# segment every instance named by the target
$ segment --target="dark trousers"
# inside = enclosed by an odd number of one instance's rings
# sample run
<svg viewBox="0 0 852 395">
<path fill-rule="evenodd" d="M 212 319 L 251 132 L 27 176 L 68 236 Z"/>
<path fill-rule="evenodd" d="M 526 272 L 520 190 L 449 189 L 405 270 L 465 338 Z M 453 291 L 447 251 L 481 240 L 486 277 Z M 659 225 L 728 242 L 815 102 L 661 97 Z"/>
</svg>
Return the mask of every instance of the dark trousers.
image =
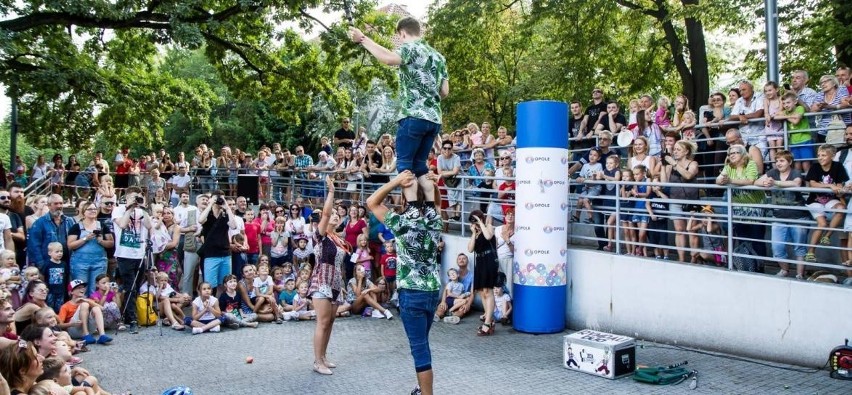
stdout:
<svg viewBox="0 0 852 395">
<path fill-rule="evenodd" d="M 141 268 L 142 259 L 131 259 L 116 257 L 118 276 L 121 281 L 121 288 L 124 294 L 123 321 L 127 323 L 137 322 L 136 299 L 140 286 L 144 279 L 144 268 Z"/>
</svg>

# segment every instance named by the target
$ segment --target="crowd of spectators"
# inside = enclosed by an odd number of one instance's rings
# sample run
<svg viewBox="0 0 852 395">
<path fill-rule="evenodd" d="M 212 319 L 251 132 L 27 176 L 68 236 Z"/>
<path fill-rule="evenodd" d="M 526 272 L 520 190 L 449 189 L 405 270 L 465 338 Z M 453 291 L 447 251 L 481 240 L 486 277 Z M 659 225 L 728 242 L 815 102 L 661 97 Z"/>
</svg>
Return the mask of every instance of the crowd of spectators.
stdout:
<svg viewBox="0 0 852 395">
<path fill-rule="evenodd" d="M 346 302 L 335 311 L 338 316 L 357 314 L 391 319 L 394 302 L 395 257 L 394 234 L 368 213 L 362 202 L 372 189 L 396 175 L 394 140 L 389 134 L 371 141 L 363 128 L 356 133 L 345 118 L 331 140 L 323 137 L 320 151 L 313 157 L 300 145 L 291 150 L 276 143 L 253 154 L 226 145 L 217 152 L 202 143 L 191 158 L 179 151 L 173 158 L 163 150 L 135 156 L 127 149 L 118 150 L 110 163 L 100 151 L 84 166 L 72 155 L 67 162 L 57 153 L 48 164 L 41 155 L 31 171 L 18 159 L 0 195 L 2 286 L 0 326 L 4 333 L 1 356 L 17 348 L 79 364 L 77 353 L 93 344 L 109 344 L 108 328 L 138 332 L 138 325 L 160 321 L 173 329 L 198 333 L 257 326 L 257 322 L 312 320 L 315 315 L 306 293 L 314 266 L 319 210 L 313 209 L 324 195 L 324 175 L 331 174 L 345 194 L 333 204 L 341 221 L 334 231 L 348 245 Z M 745 80 L 726 93 L 716 92 L 694 113 L 684 95 L 671 101 L 646 95 L 629 102 L 626 115 L 597 88 L 587 109 L 577 101 L 570 103 L 570 138 L 578 206 L 572 220 L 593 224 L 600 250 L 613 251 L 620 241 L 624 254 L 670 260 L 669 235 L 678 261 L 725 266 L 727 226 L 719 225 L 719 198 L 729 194 L 734 204 L 733 236 L 759 259 L 787 259 L 789 244 L 797 262 L 795 277 L 805 278 L 805 264 L 817 262 L 816 247 L 832 245 L 832 232 L 841 233 L 841 264 L 852 265 L 852 215 L 845 215 L 852 156 L 824 143 L 832 117 L 805 118 L 805 112 L 834 111 L 852 106 L 848 68 L 840 68 L 836 76 L 821 76 L 819 93 L 808 87 L 807 72 L 797 71 L 785 92 L 774 82 L 765 83 L 762 96 Z M 444 230 L 470 211 L 480 211 L 477 225 L 492 237 L 503 280 L 495 293 L 494 319 L 505 322 L 510 318 L 511 268 L 513 249 L 514 140 L 505 127 L 471 123 L 437 138 L 429 159 L 430 169 L 440 176 Z M 452 269 L 435 318 L 455 323 L 470 311 L 472 278 L 467 254 L 460 253 Z M 51 194 L 24 196 L 25 184 L 47 178 Z M 60 336 L 64 349 L 43 351 L 45 336 Z M 846 143 L 852 147 L 852 123 L 847 112 L 838 116 L 846 126 Z M 613 147 L 613 138 L 628 133 L 631 145 Z M 689 186 L 708 179 L 727 189 Z M 247 176 L 256 189 L 240 191 L 241 176 Z M 801 186 L 825 189 L 807 194 L 785 188 Z M 790 265 L 782 261 L 778 275 L 792 275 Z M 769 211 L 758 206 L 763 203 L 788 207 Z M 75 215 L 66 214 L 66 200 L 74 203 Z M 739 189 L 753 184 L 768 190 Z M 398 205 L 399 196 L 390 196 L 389 204 Z M 765 247 L 769 227 L 771 250 Z"/>
</svg>

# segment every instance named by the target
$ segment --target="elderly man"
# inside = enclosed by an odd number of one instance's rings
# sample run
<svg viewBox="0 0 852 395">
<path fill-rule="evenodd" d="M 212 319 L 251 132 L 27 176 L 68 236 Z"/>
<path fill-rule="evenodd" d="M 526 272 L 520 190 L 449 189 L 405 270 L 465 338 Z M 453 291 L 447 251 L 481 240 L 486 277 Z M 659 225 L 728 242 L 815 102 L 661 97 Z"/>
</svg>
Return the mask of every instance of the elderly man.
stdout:
<svg viewBox="0 0 852 395">
<path fill-rule="evenodd" d="M 766 137 L 763 132 L 765 125 L 760 122 L 749 122 L 753 119 L 762 118 L 764 113 L 764 109 L 762 96 L 756 96 L 751 82 L 744 80 L 739 83 L 741 96 L 736 102 L 732 108 L 729 120 L 734 121 L 738 121 L 740 124 L 739 130 L 746 145 L 754 145 L 758 147 L 763 155 L 766 155 L 768 147 Z"/>
<path fill-rule="evenodd" d="M 797 94 L 801 105 L 802 105 L 806 108 L 810 108 L 814 103 L 817 92 L 813 89 L 807 86 L 809 80 L 808 73 L 803 70 L 797 70 L 792 73 L 791 83 L 790 86 L 791 90 Z"/>
<path fill-rule="evenodd" d="M 40 269 L 50 261 L 48 253 L 48 245 L 52 242 L 59 242 L 63 247 L 63 256 L 62 260 L 67 263 L 70 255 L 67 245 L 67 238 L 69 230 L 74 224 L 73 218 L 63 215 L 63 206 L 64 202 L 62 196 L 57 194 L 52 194 L 48 199 L 48 206 L 49 212 L 36 220 L 29 232 L 29 236 L 27 246 L 27 254 L 30 264 L 36 266 Z"/>
</svg>

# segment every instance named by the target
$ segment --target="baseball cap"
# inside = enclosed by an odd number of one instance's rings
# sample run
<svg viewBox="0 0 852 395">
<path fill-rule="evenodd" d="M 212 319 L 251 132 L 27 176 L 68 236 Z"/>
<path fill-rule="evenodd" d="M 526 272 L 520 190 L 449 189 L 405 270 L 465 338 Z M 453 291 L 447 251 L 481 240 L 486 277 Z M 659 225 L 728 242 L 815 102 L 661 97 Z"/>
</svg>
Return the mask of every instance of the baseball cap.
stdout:
<svg viewBox="0 0 852 395">
<path fill-rule="evenodd" d="M 87 284 L 84 280 L 75 279 L 70 282 L 68 286 L 68 291 L 69 293 L 79 286 L 86 286 Z"/>
</svg>

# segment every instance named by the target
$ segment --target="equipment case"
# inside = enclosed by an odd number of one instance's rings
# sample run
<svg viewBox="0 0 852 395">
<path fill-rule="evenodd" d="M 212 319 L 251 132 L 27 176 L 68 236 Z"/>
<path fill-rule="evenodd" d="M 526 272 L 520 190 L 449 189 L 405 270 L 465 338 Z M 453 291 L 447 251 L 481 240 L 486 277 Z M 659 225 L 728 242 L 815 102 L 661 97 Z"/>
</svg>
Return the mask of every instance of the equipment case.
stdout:
<svg viewBox="0 0 852 395">
<path fill-rule="evenodd" d="M 575 370 L 598 376 L 614 379 L 633 373 L 636 367 L 635 358 L 635 340 L 629 337 L 586 329 L 564 336 L 564 351 L 563 366 L 570 370 Z"/>
</svg>

